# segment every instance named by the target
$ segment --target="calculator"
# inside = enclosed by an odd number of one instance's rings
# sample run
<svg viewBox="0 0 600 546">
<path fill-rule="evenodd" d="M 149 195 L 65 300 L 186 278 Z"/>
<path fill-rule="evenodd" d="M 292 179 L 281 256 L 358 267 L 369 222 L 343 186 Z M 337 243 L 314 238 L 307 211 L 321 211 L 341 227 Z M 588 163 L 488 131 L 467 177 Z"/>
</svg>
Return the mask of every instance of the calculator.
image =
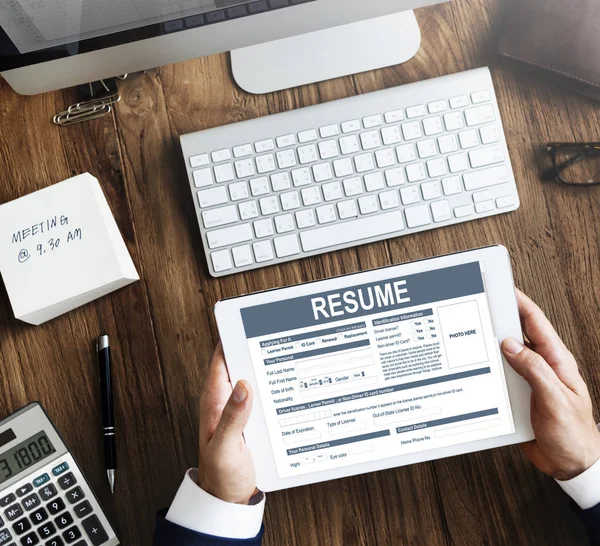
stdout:
<svg viewBox="0 0 600 546">
<path fill-rule="evenodd" d="M 40 404 L 32 403 L 0 421 L 0 546 L 102 546 L 112 546 L 120 544 L 115 533 L 78 465 Z"/>
</svg>

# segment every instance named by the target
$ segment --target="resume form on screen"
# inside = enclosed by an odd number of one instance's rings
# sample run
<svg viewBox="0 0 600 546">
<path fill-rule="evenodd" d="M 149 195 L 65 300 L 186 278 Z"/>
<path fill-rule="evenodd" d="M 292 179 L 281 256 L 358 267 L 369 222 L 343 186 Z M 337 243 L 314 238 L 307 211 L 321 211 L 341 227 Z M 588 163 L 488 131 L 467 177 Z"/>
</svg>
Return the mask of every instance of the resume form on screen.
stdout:
<svg viewBox="0 0 600 546">
<path fill-rule="evenodd" d="M 283 478 L 514 433 L 514 426 L 501 357 L 493 326 L 481 264 L 475 262 L 320 294 L 316 294 L 242 309 L 241 313 L 279 476 Z"/>
</svg>

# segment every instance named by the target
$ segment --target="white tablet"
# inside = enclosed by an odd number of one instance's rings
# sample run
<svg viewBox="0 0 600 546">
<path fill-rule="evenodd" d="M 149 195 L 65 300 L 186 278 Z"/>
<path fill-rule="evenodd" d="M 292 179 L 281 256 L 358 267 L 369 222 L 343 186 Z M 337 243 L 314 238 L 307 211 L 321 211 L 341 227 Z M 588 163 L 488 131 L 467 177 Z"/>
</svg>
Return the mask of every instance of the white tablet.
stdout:
<svg viewBox="0 0 600 546">
<path fill-rule="evenodd" d="M 216 304 L 215 313 L 232 383 L 245 378 L 255 390 L 254 410 L 244 434 L 256 466 L 258 487 L 266 492 L 527 441 L 534 438 L 530 423 L 530 388 L 503 359 L 498 344 L 508 336 L 523 340 L 509 256 L 504 247 L 496 246 L 225 300 Z"/>
</svg>

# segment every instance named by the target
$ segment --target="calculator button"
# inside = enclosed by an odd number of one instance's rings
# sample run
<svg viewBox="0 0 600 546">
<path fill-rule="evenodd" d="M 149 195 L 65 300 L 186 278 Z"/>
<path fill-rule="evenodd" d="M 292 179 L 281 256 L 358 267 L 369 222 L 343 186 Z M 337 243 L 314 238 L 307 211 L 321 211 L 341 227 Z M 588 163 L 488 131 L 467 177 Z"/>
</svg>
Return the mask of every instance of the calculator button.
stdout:
<svg viewBox="0 0 600 546">
<path fill-rule="evenodd" d="M 48 514 L 44 508 L 40 508 L 31 514 L 30 517 L 31 521 L 36 525 L 37 525 L 49 518 L 48 517 Z"/>
<path fill-rule="evenodd" d="M 69 544 L 82 537 L 81 532 L 78 527 L 73 527 L 65 531 L 62 535 L 67 543 L 68 544 Z"/>
<path fill-rule="evenodd" d="M 39 490 L 39 494 L 42 499 L 42 500 L 47 501 L 57 495 L 57 490 L 53 484 L 48 484 L 48 485 Z"/>
<path fill-rule="evenodd" d="M 46 507 L 50 513 L 51 515 L 55 515 L 61 511 L 65 508 L 65 505 L 62 499 L 59 498 L 47 504 Z"/>
<path fill-rule="evenodd" d="M 56 530 L 55 526 L 50 522 L 47 523 L 37 528 L 38 533 L 39 533 L 42 538 L 47 538 L 55 534 Z"/>
<path fill-rule="evenodd" d="M 69 473 L 65 475 L 58 479 L 59 486 L 60 486 L 62 490 L 66 490 L 68 489 L 77 483 L 77 482 L 73 474 L 74 473 L 69 472 Z"/>
<path fill-rule="evenodd" d="M 57 466 L 52 469 L 52 472 L 54 476 L 58 476 L 63 473 L 69 469 L 69 464 L 65 462 Z"/>
<path fill-rule="evenodd" d="M 37 494 L 33 494 L 23 499 L 22 504 L 27 511 L 31 510 L 35 508 L 41 504 L 40 498 L 39 498 Z"/>
<path fill-rule="evenodd" d="M 16 524 L 13 525 L 13 529 L 17 535 L 20 535 L 30 530 L 32 526 L 31 525 L 31 524 L 27 518 L 24 518 L 14 523 Z"/>
<path fill-rule="evenodd" d="M 80 501 L 84 498 L 84 494 L 81 488 L 82 487 L 77 487 L 67 492 L 66 496 L 70 503 L 74 504 Z"/>
<path fill-rule="evenodd" d="M 21 544 L 24 546 L 31 546 L 35 545 L 39 543 L 39 537 L 33 532 L 21 538 Z"/>
<path fill-rule="evenodd" d="M 9 508 L 5 511 L 5 515 L 9 521 L 12 521 L 19 517 L 23 514 L 23 510 L 20 505 L 16 504 Z"/>
<path fill-rule="evenodd" d="M 61 537 L 56 536 L 45 543 L 45 546 L 64 546 L 64 542 Z"/>
<path fill-rule="evenodd" d="M 4 545 L 9 541 L 12 539 L 12 535 L 8 529 L 2 529 L 4 530 L 0 530 L 0 545 Z"/>
<path fill-rule="evenodd" d="M 0 499 L 0 507 L 4 508 L 5 507 L 12 503 L 15 499 L 15 495 L 11 493 L 11 494 L 5 496 L 1 498 Z"/>
<path fill-rule="evenodd" d="M 50 480 L 50 476 L 46 473 L 39 476 L 33 480 L 33 484 L 35 487 L 39 487 L 44 484 Z"/>
<path fill-rule="evenodd" d="M 25 485 L 17 489 L 16 492 L 18 497 L 22 497 L 33 490 L 33 486 L 30 484 L 25 484 Z"/>
<path fill-rule="evenodd" d="M 93 546 L 98 546 L 103 544 L 108 541 L 108 537 L 97 516 L 93 515 L 82 521 L 82 525 L 88 536 L 92 542 Z"/>
<path fill-rule="evenodd" d="M 74 511 L 76 515 L 80 518 L 81 518 L 87 515 L 92 512 L 92 508 L 89 502 L 85 501 L 74 507 Z"/>
<path fill-rule="evenodd" d="M 65 512 L 60 516 L 55 519 L 55 522 L 59 529 L 63 529 L 67 527 L 69 525 L 73 523 L 73 519 L 69 512 Z"/>
</svg>

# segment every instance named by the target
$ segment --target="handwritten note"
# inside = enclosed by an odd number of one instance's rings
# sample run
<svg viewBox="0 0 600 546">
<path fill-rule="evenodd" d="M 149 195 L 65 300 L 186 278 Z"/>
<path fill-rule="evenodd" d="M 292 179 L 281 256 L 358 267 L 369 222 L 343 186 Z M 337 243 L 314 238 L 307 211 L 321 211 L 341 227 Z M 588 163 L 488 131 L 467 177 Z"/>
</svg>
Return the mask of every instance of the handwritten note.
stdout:
<svg viewBox="0 0 600 546">
<path fill-rule="evenodd" d="M 16 318 L 33 324 L 39 324 L 128 284 L 139 278 L 98 181 L 92 175 L 84 174 L 49 187 L 6 204 L 0 205 L 0 268 Z"/>
</svg>

